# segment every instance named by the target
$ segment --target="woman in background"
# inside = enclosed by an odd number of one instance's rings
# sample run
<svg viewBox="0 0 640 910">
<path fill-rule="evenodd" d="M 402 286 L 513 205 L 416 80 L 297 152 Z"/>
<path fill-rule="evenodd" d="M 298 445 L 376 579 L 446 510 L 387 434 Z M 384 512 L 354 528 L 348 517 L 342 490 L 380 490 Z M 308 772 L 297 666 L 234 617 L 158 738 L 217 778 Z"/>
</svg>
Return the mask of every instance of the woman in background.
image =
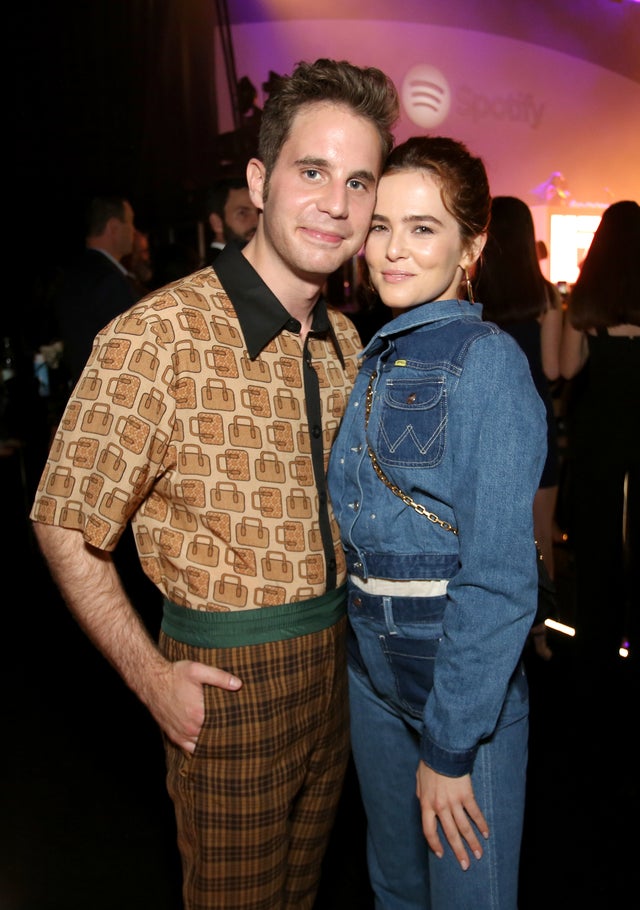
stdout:
<svg viewBox="0 0 640 910">
<path fill-rule="evenodd" d="M 551 579 L 555 576 L 553 544 L 554 523 L 559 481 L 558 434 L 550 384 L 560 376 L 559 358 L 563 316 L 561 294 L 545 277 L 540 268 L 532 213 L 525 202 L 513 196 L 497 196 L 492 199 L 490 230 L 475 285 L 477 297 L 483 304 L 483 318 L 494 322 L 514 337 L 526 355 L 536 389 L 546 407 L 547 421 L 547 456 L 533 506 L 535 536 Z M 540 622 L 531 629 L 537 655 L 547 660 L 553 655 L 547 643 L 545 622 Z"/>
<path fill-rule="evenodd" d="M 575 559 L 577 624 L 576 641 L 587 658 L 597 658 L 600 667 L 615 661 L 624 637 L 629 642 L 631 659 L 636 663 L 640 652 L 640 631 L 638 617 L 640 599 L 640 289 L 638 278 L 640 255 L 640 207 L 635 201 L 619 201 L 606 208 L 582 266 L 577 280 L 570 293 L 561 346 L 561 374 L 567 379 L 577 378 L 578 386 L 567 413 L 567 436 L 569 467 L 569 539 Z"/>
<path fill-rule="evenodd" d="M 532 506 L 546 452 L 546 420 L 524 354 L 508 334 L 482 319 L 482 308 L 459 293 L 483 248 L 491 210 L 485 166 L 461 144 L 449 138 L 422 136 L 407 140 L 391 153 L 379 184 L 375 212 L 364 250 L 371 281 L 392 316 L 368 344 L 330 460 L 329 487 L 347 558 L 350 630 L 349 685 L 352 748 L 366 815 L 368 864 L 377 910 L 513 910 L 517 905 L 519 857 L 524 809 L 528 730 L 528 688 L 521 656 L 537 607 L 537 575 Z"/>
</svg>

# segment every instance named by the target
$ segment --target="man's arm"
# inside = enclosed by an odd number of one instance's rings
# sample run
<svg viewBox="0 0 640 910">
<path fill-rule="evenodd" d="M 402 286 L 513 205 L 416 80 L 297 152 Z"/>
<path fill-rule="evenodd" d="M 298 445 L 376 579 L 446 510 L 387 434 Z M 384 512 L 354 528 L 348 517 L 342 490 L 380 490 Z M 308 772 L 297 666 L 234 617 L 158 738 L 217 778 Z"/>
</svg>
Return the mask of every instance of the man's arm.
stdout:
<svg viewBox="0 0 640 910">
<path fill-rule="evenodd" d="M 34 522 L 34 532 L 52 575 L 74 617 L 94 644 L 118 672 L 129 687 L 147 707 L 161 728 L 173 742 L 192 754 L 204 719 L 203 685 L 210 685 L 234 691 L 242 685 L 240 680 L 223 670 L 190 661 L 169 662 L 160 652 L 141 619 L 127 597 L 110 554 L 87 545 L 79 531 Z"/>
</svg>

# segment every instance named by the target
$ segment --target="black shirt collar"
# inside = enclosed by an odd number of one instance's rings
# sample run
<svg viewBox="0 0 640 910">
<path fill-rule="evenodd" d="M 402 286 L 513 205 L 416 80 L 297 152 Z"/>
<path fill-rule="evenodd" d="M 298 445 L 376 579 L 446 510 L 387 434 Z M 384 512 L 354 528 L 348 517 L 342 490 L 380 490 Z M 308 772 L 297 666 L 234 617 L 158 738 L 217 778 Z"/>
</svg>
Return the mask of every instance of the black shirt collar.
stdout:
<svg viewBox="0 0 640 910">
<path fill-rule="evenodd" d="M 284 329 L 299 335 L 301 327 L 299 321 L 291 316 L 241 252 L 241 248 L 235 242 L 228 242 L 215 260 L 214 269 L 237 314 L 243 334 L 250 359 L 254 360 L 270 341 Z M 314 308 L 311 331 L 314 335 L 329 335 L 344 369 L 345 361 L 328 314 L 326 299 L 321 295 Z"/>
</svg>

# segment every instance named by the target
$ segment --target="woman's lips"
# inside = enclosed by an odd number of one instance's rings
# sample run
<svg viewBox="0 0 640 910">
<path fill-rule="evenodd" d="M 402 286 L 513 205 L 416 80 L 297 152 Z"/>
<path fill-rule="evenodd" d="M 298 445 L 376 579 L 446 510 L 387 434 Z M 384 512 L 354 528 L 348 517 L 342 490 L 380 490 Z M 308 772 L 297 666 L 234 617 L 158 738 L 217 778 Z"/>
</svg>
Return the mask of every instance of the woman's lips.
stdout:
<svg viewBox="0 0 640 910">
<path fill-rule="evenodd" d="M 412 278 L 414 274 L 404 271 L 383 271 L 382 274 L 383 279 L 388 283 L 396 283 Z"/>
</svg>

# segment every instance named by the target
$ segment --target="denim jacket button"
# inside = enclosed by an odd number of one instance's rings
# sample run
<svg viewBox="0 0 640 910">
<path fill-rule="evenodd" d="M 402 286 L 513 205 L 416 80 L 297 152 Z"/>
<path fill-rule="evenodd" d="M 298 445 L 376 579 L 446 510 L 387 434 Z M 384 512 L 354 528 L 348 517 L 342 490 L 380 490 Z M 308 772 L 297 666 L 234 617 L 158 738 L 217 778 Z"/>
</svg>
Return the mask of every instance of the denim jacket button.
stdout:
<svg viewBox="0 0 640 910">
<path fill-rule="evenodd" d="M 354 597 L 352 602 L 354 606 L 359 607 L 362 605 L 362 599 L 359 597 Z"/>
</svg>

